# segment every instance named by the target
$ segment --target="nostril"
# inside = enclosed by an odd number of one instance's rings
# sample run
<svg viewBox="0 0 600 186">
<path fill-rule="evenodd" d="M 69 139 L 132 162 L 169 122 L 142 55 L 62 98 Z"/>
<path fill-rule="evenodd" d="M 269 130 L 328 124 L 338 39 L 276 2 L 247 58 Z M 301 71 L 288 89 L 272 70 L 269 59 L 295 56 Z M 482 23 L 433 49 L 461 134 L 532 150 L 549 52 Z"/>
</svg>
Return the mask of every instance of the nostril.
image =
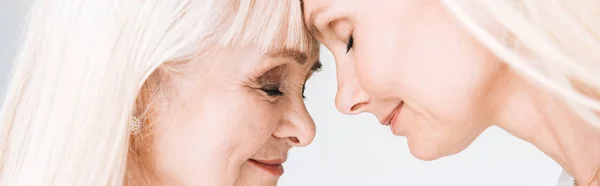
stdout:
<svg viewBox="0 0 600 186">
<path fill-rule="evenodd" d="M 352 113 L 356 113 L 361 111 L 359 110 L 365 105 L 367 104 L 365 103 L 359 103 L 354 105 L 350 108 L 350 112 Z"/>
<path fill-rule="evenodd" d="M 300 142 L 300 140 L 296 137 L 289 137 L 290 141 L 294 143 L 295 144 L 299 144 Z"/>
</svg>

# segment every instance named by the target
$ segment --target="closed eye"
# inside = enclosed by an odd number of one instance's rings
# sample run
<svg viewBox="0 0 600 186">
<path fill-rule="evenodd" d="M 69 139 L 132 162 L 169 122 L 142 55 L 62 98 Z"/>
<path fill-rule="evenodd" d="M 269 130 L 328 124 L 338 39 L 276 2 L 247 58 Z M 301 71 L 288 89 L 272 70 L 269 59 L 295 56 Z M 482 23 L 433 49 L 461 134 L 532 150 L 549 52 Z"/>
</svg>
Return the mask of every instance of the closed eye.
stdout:
<svg viewBox="0 0 600 186">
<path fill-rule="evenodd" d="M 350 35 L 350 36 L 347 43 L 346 50 L 346 55 L 350 50 L 351 49 L 352 49 L 354 40 L 353 37 L 353 35 Z"/>
<path fill-rule="evenodd" d="M 306 96 L 304 94 L 306 86 L 306 84 L 304 84 L 302 88 L 302 98 L 305 99 L 306 99 Z"/>
<path fill-rule="evenodd" d="M 279 97 L 284 95 L 284 93 L 280 90 L 280 86 L 278 85 L 269 85 L 259 89 L 264 92 L 269 96 L 272 97 Z"/>
</svg>

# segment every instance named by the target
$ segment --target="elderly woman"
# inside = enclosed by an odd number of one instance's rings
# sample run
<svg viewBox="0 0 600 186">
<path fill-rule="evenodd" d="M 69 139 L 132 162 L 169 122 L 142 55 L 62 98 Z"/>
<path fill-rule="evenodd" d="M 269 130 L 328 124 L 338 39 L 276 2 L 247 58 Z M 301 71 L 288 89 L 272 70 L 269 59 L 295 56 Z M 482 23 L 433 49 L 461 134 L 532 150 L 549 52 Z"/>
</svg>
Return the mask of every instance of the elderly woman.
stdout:
<svg viewBox="0 0 600 186">
<path fill-rule="evenodd" d="M 391 1 L 349 0 L 305 0 L 305 17 L 312 32 L 335 56 L 338 74 L 337 108 L 343 113 L 352 114 L 367 112 L 374 113 L 382 124 L 390 126 L 394 134 L 406 136 L 411 153 L 420 159 L 431 160 L 458 153 L 468 146 L 482 131 L 492 125 L 497 125 L 515 136 L 531 143 L 559 163 L 566 170 L 560 185 L 600 186 L 600 124 L 600 23 L 600 1 L 580 0 L 413 0 Z"/>
<path fill-rule="evenodd" d="M 317 42 L 307 35 L 302 23 L 300 2 L 295 0 L 133 0 L 129 1 L 117 0 L 88 1 L 84 0 L 37 0 L 35 4 L 1 115 L 0 132 L 1 158 L 0 185 L 275 185 L 283 172 L 282 163 L 286 162 L 288 150 L 292 147 L 309 145 L 314 137 L 315 126 L 303 103 L 304 83 L 319 66 Z"/>
</svg>

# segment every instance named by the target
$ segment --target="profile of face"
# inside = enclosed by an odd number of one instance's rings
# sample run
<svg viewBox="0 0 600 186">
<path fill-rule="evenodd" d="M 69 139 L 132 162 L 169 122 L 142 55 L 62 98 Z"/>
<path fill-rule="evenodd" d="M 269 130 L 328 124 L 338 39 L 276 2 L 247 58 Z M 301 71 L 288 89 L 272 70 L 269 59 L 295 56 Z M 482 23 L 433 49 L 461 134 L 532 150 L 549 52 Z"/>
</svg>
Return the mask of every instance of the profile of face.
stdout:
<svg viewBox="0 0 600 186">
<path fill-rule="evenodd" d="M 491 122 L 491 108 L 495 104 L 488 99 L 493 96 L 492 86 L 498 84 L 506 68 L 493 54 L 481 45 L 468 33 L 439 0 L 370 1 L 366 0 L 304 0 L 304 17 L 309 29 L 333 54 L 336 61 L 338 85 L 336 104 L 339 111 L 346 114 L 355 114 L 366 112 L 374 114 L 382 125 L 390 125 L 393 134 L 407 137 L 411 153 L 419 159 L 432 160 L 463 151 Z"/>
<path fill-rule="evenodd" d="M 279 177 L 284 173 L 282 165 L 287 159 L 288 151 L 293 147 L 305 146 L 311 143 L 315 134 L 315 126 L 303 103 L 303 90 L 305 82 L 320 65 L 316 60 L 317 53 L 309 54 L 291 49 L 278 50 L 274 49 L 265 53 L 251 47 L 240 47 L 236 48 L 226 48 L 202 57 L 195 58 L 184 65 L 175 75 L 168 79 L 167 91 L 163 94 L 165 102 L 159 106 L 156 119 L 144 123 L 152 123 L 152 132 L 154 144 L 153 157 L 156 161 L 155 169 L 160 179 L 170 185 L 276 185 Z"/>
</svg>

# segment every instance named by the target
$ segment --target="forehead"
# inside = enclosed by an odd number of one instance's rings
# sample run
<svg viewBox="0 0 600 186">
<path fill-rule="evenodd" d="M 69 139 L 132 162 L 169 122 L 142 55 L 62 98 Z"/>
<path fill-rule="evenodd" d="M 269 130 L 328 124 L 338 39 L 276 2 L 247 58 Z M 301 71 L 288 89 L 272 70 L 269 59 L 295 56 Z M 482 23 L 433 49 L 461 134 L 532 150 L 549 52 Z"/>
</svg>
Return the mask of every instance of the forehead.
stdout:
<svg viewBox="0 0 600 186">
<path fill-rule="evenodd" d="M 326 11 L 329 9 L 331 4 L 336 3 L 332 1 L 334 0 L 305 0 L 302 5 L 303 9 L 303 18 L 306 24 L 307 29 L 311 35 L 317 38 L 321 38 L 321 34 L 315 22 L 318 21 L 319 17 Z"/>
<path fill-rule="evenodd" d="M 312 14 L 314 14 L 315 10 L 322 9 L 325 7 L 329 4 L 329 0 L 303 0 L 302 3 L 302 7 L 303 19 L 307 22 L 309 21 Z"/>
<path fill-rule="evenodd" d="M 302 2 L 303 10 L 308 10 L 309 12 L 312 10 L 324 7 L 328 7 L 329 5 L 333 3 L 334 0 L 303 0 Z"/>
</svg>

